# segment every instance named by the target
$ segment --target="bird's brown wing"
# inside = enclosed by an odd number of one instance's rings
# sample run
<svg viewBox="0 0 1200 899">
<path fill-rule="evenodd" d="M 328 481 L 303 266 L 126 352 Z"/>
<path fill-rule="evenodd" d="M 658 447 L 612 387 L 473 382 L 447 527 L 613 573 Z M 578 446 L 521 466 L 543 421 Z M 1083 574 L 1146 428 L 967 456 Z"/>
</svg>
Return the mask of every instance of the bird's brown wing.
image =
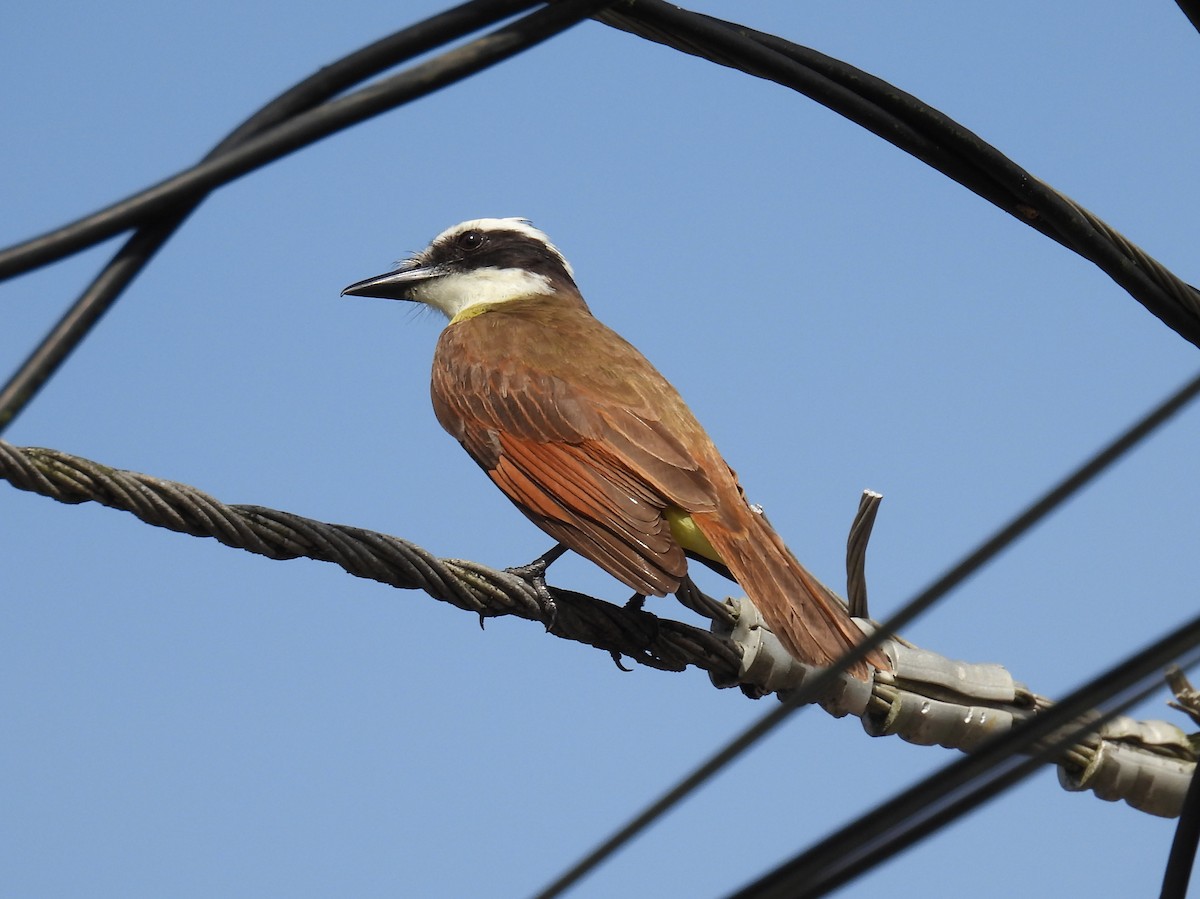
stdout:
<svg viewBox="0 0 1200 899">
<path fill-rule="evenodd" d="M 503 452 L 495 468 L 485 469 L 493 481 L 531 519 L 554 538 L 587 557 L 639 593 L 661 595 L 675 590 L 686 570 L 686 559 L 672 538 L 662 513 L 664 500 L 643 484 L 631 483 L 621 470 L 590 454 L 586 445 L 536 443 L 505 435 L 501 437 Z"/>
<path fill-rule="evenodd" d="M 531 519 L 554 538 L 577 551 L 638 592 L 659 595 L 675 591 L 686 571 L 686 557 L 672 536 L 662 513 L 671 506 L 690 511 L 714 510 L 716 499 L 706 474 L 673 433 L 655 415 L 662 398 L 643 396 L 626 384 L 611 390 L 591 379 L 565 378 L 530 363 L 528 356 L 516 364 L 507 364 L 479 347 L 467 328 L 469 321 L 446 330 L 435 359 L 431 389 L 436 416 L 498 486 Z M 452 338 L 460 345 L 443 345 Z"/>
<path fill-rule="evenodd" d="M 784 645 L 798 660 L 826 666 L 862 638 L 839 600 L 802 567 L 764 518 L 747 504 L 734 475 L 675 390 L 637 350 L 592 317 L 581 300 L 560 295 L 502 303 L 497 309 L 449 325 L 442 333 L 434 360 L 432 390 L 436 416 L 495 482 L 542 529 L 643 594 L 674 593 L 686 571 L 686 558 L 663 516 L 671 508 L 686 511 Z M 877 652 L 870 661 L 886 669 L 887 659 Z M 860 663 L 851 674 L 866 679 L 867 667 Z"/>
</svg>

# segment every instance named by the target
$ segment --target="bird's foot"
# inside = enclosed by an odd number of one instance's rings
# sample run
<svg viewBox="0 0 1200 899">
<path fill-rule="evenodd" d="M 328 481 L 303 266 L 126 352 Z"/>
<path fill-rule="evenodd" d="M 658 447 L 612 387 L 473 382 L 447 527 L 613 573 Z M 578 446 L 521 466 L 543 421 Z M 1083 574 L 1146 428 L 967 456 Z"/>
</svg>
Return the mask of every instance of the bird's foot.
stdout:
<svg viewBox="0 0 1200 899">
<path fill-rule="evenodd" d="M 631 673 L 633 669 L 626 667 L 622 662 L 620 653 L 615 650 L 611 650 L 610 655 L 614 663 L 619 670 L 626 673 Z"/>
<path fill-rule="evenodd" d="M 545 576 L 549 566 L 567 551 L 567 547 L 559 543 L 530 563 L 505 569 L 509 573 L 521 578 L 532 587 L 540 604 L 541 618 L 548 632 L 552 629 L 557 615 L 557 606 L 545 580 Z"/>
</svg>

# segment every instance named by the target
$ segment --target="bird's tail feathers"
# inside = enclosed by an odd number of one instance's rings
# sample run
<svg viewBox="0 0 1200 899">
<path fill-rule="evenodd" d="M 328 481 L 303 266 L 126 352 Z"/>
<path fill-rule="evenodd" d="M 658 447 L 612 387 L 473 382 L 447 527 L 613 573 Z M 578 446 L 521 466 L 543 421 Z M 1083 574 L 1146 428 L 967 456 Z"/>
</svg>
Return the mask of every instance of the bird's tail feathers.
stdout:
<svg viewBox="0 0 1200 899">
<path fill-rule="evenodd" d="M 763 516 L 746 505 L 739 504 L 745 511 L 745 527 L 729 527 L 727 522 L 716 522 L 713 515 L 694 514 L 697 523 L 777 637 L 794 657 L 808 665 L 829 666 L 863 639 L 863 632 L 855 625 L 841 600 L 801 565 Z M 890 666 L 882 653 L 876 650 L 865 661 L 886 671 Z M 866 662 L 859 662 L 847 672 L 862 681 L 869 678 Z M 705 528 L 706 518 L 714 525 Z"/>
</svg>

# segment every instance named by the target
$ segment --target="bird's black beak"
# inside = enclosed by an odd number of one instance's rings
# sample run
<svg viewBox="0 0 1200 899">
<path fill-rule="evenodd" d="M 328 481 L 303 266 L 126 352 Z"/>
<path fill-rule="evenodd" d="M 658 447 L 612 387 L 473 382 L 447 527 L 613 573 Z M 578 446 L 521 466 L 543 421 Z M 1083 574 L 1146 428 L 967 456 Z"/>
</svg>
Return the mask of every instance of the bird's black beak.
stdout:
<svg viewBox="0 0 1200 899">
<path fill-rule="evenodd" d="M 402 300 L 414 300 L 411 291 L 416 285 L 444 274 L 437 266 L 424 266 L 407 263 L 395 271 L 356 282 L 342 290 L 341 295 L 347 295 Z"/>
</svg>

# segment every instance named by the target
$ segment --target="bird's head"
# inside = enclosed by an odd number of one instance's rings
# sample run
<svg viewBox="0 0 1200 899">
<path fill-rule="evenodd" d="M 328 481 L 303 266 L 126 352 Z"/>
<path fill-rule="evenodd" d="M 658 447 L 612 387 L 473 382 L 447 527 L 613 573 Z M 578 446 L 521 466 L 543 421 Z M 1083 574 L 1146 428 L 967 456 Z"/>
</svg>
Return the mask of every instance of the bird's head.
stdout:
<svg viewBox="0 0 1200 899">
<path fill-rule="evenodd" d="M 442 232 L 425 249 L 408 259 L 392 272 L 354 283 L 343 290 L 341 294 L 416 301 L 437 309 L 453 320 L 467 309 L 565 290 L 577 293 L 571 266 L 544 233 L 521 218 L 485 218 L 463 222 Z"/>
</svg>

